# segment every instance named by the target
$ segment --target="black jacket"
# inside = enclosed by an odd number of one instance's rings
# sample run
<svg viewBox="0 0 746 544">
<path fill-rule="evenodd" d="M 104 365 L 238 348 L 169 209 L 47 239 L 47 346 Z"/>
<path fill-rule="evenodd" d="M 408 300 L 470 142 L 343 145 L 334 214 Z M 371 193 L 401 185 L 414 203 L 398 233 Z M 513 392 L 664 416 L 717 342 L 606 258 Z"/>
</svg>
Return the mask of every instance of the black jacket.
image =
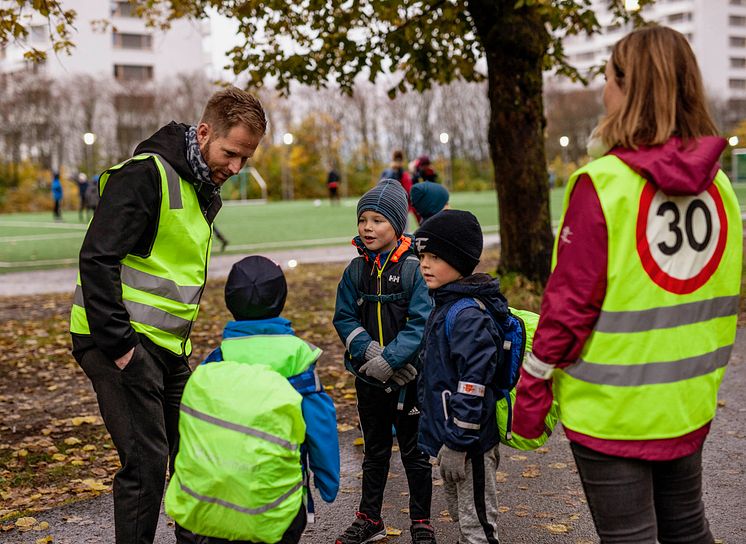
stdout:
<svg viewBox="0 0 746 544">
<path fill-rule="evenodd" d="M 73 354 L 77 357 L 85 350 L 96 346 L 112 359 L 123 356 L 141 340 L 130 324 L 129 316 L 122 301 L 122 290 L 120 276 L 120 261 L 128 254 L 147 256 L 152 249 L 159 219 L 161 195 L 161 179 L 153 160 L 131 162 L 112 174 L 108 180 L 82 245 L 79 260 L 79 270 L 88 321 L 91 332 L 90 336 L 73 334 Z M 182 178 L 195 186 L 203 213 L 210 224 L 222 205 L 218 187 L 197 181 L 186 159 L 186 133 L 188 125 L 171 122 L 136 147 L 135 155 L 148 152 L 160 154 Z"/>
<path fill-rule="evenodd" d="M 502 342 L 494 321 L 486 312 L 474 306 L 461 311 L 453 323 L 449 340 L 446 334 L 446 317 L 451 305 L 463 298 L 477 298 L 484 303 L 488 311 L 496 318 L 504 317 L 508 311 L 507 303 L 500 291 L 499 281 L 486 274 L 475 274 L 458 281 L 447 284 L 431 292 L 436 304 L 426 324 L 422 353 L 422 370 L 419 375 L 418 390 L 421 414 L 419 424 L 418 447 L 431 456 L 436 456 L 443 444 L 456 451 L 483 453 L 499 443 L 496 415 L 497 390 L 494 384 L 497 367 L 502 361 Z M 483 388 L 483 394 L 469 393 L 467 388 L 462 389 L 459 384 Z"/>
</svg>

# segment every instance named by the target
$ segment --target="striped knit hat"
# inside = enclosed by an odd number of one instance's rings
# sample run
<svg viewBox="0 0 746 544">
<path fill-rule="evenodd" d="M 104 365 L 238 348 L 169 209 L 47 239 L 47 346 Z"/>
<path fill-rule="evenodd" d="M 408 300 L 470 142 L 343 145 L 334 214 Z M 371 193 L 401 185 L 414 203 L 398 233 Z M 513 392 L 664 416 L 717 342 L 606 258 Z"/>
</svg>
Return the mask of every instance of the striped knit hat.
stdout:
<svg viewBox="0 0 746 544">
<path fill-rule="evenodd" d="M 382 179 L 376 186 L 364 194 L 360 199 L 357 206 L 357 217 L 359 218 L 364 211 L 373 211 L 379 213 L 385 217 L 393 227 L 397 237 L 401 236 L 406 228 L 408 209 L 408 204 L 406 191 L 398 181 L 391 179 Z"/>
</svg>

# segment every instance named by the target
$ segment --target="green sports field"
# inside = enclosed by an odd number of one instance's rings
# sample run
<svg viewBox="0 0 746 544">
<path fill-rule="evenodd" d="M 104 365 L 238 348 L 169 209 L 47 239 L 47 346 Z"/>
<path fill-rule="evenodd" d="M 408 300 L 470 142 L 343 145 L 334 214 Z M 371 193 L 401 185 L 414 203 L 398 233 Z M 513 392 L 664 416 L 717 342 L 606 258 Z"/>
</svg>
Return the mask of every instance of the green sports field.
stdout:
<svg viewBox="0 0 746 544">
<path fill-rule="evenodd" d="M 330 206 L 328 200 L 314 202 L 310 200 L 261 204 L 227 204 L 218 216 L 217 225 L 230 242 L 226 252 L 245 253 L 304 247 L 346 244 L 356 232 L 355 212 L 356 198 L 342 199 L 340 206 Z M 78 213 L 66 211 L 61 222 L 52 221 L 51 212 L 0 215 L 0 272 L 76 266 L 79 247 L 86 232 L 86 225 L 78 222 Z M 498 218 L 495 193 L 491 191 L 455 193 L 451 195 L 451 207 L 473 211 L 487 232 L 497 232 Z M 558 222 L 564 188 L 552 189 L 551 202 L 553 221 Z M 746 183 L 734 185 L 743 211 L 746 207 Z M 410 227 L 415 227 L 414 219 L 410 218 Z"/>
</svg>

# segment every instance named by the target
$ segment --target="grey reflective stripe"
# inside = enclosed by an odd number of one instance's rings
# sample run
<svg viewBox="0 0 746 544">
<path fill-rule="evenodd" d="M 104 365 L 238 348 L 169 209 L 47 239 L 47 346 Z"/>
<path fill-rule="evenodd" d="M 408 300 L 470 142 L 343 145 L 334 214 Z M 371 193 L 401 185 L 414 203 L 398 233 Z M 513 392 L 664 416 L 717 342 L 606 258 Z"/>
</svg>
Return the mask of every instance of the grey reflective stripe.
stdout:
<svg viewBox="0 0 746 544">
<path fill-rule="evenodd" d="M 366 332 L 364 328 L 362 327 L 357 327 L 349 334 L 345 342 L 346 348 L 349 351 L 351 343 L 359 334 L 364 333 Z"/>
<path fill-rule="evenodd" d="M 606 333 L 625 333 L 642 332 L 650 330 L 669 328 L 697 323 L 721 317 L 737 315 L 739 306 L 739 296 L 724 296 L 701 301 L 686 303 L 668 307 L 662 307 L 639 311 L 602 312 L 595 327 L 595 331 Z"/>
<path fill-rule="evenodd" d="M 257 508 L 248 508 L 228 502 L 218 498 L 201 495 L 196 492 L 182 483 L 179 485 L 182 491 L 202 502 L 217 504 L 244 514 L 251 515 L 259 515 L 278 506 L 304 485 L 302 481 L 272 502 Z"/>
<path fill-rule="evenodd" d="M 211 423 L 220 427 L 239 432 L 247 435 L 256 437 L 271 442 L 294 452 L 299 446 L 284 439 L 270 434 L 260 430 L 223 420 L 196 410 L 182 403 L 180 410 L 196 418 L 206 422 Z"/>
<path fill-rule="evenodd" d="M 144 324 L 152 326 L 160 330 L 168 332 L 180 338 L 186 338 L 192 322 L 169 313 L 163 310 L 144 304 L 128 300 L 123 300 L 124 305 L 130 316 L 131 321 L 135 321 Z"/>
<path fill-rule="evenodd" d="M 84 304 L 84 299 L 82 291 L 82 287 L 80 285 L 76 285 L 76 287 L 74 293 L 73 304 L 83 307 L 85 307 Z"/>
<path fill-rule="evenodd" d="M 186 304 L 198 304 L 202 286 L 180 286 L 171 280 L 138 270 L 123 264 L 121 267 L 121 279 L 124 284 L 135 289 L 167 298 L 174 301 Z"/>
<path fill-rule="evenodd" d="M 123 300 L 124 305 L 132 321 L 152 326 L 156 328 L 170 333 L 180 338 L 185 338 L 189 331 L 191 325 L 191 321 L 173 315 L 157 308 L 140 303 L 127 300 Z M 81 286 L 77 285 L 74 294 L 73 303 L 84 308 L 84 300 Z"/>
<path fill-rule="evenodd" d="M 478 430 L 481 428 L 481 424 L 476 423 L 470 423 L 462 421 L 457 418 L 454 417 L 453 420 L 454 424 L 459 427 L 464 429 L 473 430 Z"/>
<path fill-rule="evenodd" d="M 148 155 L 158 158 L 166 173 L 169 196 L 169 209 L 182 209 L 183 207 L 181 196 L 181 190 L 180 177 L 178 174 L 166 159 L 159 155 L 154 153 L 145 153 L 142 155 Z"/>
<path fill-rule="evenodd" d="M 719 348 L 712 352 L 697 356 L 674 361 L 627 365 L 605 364 L 591 363 L 581 360 L 574 364 L 563 369 L 566 373 L 580 380 L 595 384 L 617 386 L 636 386 L 669 383 L 681 381 L 705 375 L 727 365 L 729 360 L 733 344 Z"/>
</svg>

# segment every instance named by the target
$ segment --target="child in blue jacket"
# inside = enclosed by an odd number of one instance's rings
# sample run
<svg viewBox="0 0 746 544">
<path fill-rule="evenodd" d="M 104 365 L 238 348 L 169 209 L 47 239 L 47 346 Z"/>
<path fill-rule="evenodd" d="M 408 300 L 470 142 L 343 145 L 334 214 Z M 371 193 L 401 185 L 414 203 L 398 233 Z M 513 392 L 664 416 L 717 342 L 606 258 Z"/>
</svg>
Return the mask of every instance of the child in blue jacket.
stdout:
<svg viewBox="0 0 746 544">
<path fill-rule="evenodd" d="M 301 449 L 305 485 L 307 490 L 306 504 L 292 521 L 279 544 L 290 544 L 299 542 L 307 521 L 313 522 L 314 509 L 310 485 L 310 472 L 314 475 L 314 483 L 324 502 L 333 502 L 339 489 L 340 473 L 339 449 L 335 408 L 332 400 L 324 390 L 318 377 L 315 362 L 305 371 L 288 379 L 291 385 L 303 396 L 301 408 L 306 426 L 306 437 Z M 234 264 L 228 277 L 225 288 L 225 301 L 235 320 L 227 323 L 223 332 L 223 340 L 237 340 L 255 335 L 265 335 L 277 336 L 280 343 L 282 336 L 295 336 L 290 321 L 280 316 L 287 296 L 287 285 L 281 267 L 263 256 L 249 256 Z M 181 528 L 177 528 L 178 543 L 208 544 L 223 544 L 224 540 L 193 535 Z M 202 364 L 211 364 L 223 361 L 223 352 L 218 346 L 205 360 Z"/>
<path fill-rule="evenodd" d="M 429 520 L 432 488 L 430 458 L 417 447 L 419 413 L 414 377 L 425 323 L 431 306 L 412 246 L 412 238 L 404 233 L 408 210 L 407 195 L 400 183 L 392 179 L 385 179 L 359 199 L 357 208 L 358 235 L 353 241 L 359 253 L 346 269 L 338 287 L 333 323 L 346 349 L 346 366 L 355 376 L 358 411 L 364 442 L 362 495 L 355 522 L 336 539 L 336 544 L 362 544 L 385 537 L 386 532 L 381 513 L 393 442 L 393 424 L 409 486 L 409 509 L 412 541 L 416 544 L 435 544 L 434 532 Z"/>
<path fill-rule="evenodd" d="M 458 210 L 443 210 L 424 222 L 415 234 L 422 274 L 436 305 L 427 322 L 423 344 L 423 361 L 419 391 L 421 407 L 419 445 L 427 454 L 438 458 L 449 511 L 453 520 L 459 523 L 459 543 L 464 544 L 497 544 L 497 495 L 495 474 L 499 461 L 499 434 L 496 415 L 497 390 L 494 384 L 499 365 L 503 362 L 501 336 L 494 321 L 507 317 L 508 307 L 497 280 L 488 275 L 473 272 L 479 261 L 483 246 L 481 227 L 472 213 Z M 457 313 L 457 318 L 448 319 L 449 310 L 465 298 L 475 303 Z"/>
</svg>

